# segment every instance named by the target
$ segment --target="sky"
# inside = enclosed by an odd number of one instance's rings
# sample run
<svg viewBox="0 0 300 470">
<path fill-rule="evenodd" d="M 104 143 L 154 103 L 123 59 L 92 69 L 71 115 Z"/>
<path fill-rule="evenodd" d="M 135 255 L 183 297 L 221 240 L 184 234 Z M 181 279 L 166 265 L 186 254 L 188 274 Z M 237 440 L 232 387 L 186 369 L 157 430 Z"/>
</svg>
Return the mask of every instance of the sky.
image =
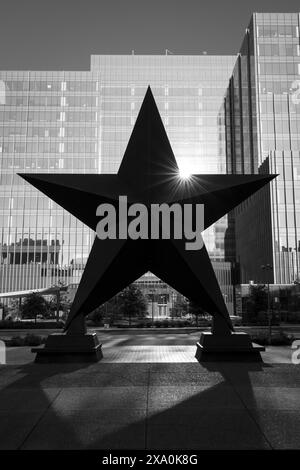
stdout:
<svg viewBox="0 0 300 470">
<path fill-rule="evenodd" d="M 209 54 L 237 54 L 252 12 L 296 12 L 300 10 L 299 0 L 148 0 L 0 0 L 0 70 L 89 70 L 90 54 L 131 54 L 132 50 L 137 54 L 164 54 L 166 49 L 175 54 L 202 54 L 204 50 Z"/>
</svg>

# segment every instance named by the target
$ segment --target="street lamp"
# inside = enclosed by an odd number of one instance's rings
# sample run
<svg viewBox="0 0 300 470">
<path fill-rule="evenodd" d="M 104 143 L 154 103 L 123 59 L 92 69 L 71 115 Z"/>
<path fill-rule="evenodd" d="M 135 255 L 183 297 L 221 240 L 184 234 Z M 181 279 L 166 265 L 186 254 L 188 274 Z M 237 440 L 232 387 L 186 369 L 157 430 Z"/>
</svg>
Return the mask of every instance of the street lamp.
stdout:
<svg viewBox="0 0 300 470">
<path fill-rule="evenodd" d="M 300 282 L 297 277 L 294 281 L 293 283 L 295 286 L 296 308 L 298 311 L 298 307 L 300 292 L 299 290 L 300 286 Z M 289 311 L 289 295 L 287 295 L 287 307 L 286 322 L 288 317 Z M 292 292 L 291 293 L 292 295 Z"/>
<path fill-rule="evenodd" d="M 267 305 L 268 327 L 268 342 L 271 346 L 272 327 L 272 316 L 270 308 L 270 288 L 269 277 L 267 273 L 267 278 L 268 278 L 267 282 L 268 296 Z M 265 264 L 267 265 L 261 265 L 261 269 L 264 270 L 269 271 L 269 272 L 273 270 L 273 267 L 269 264 Z"/>
</svg>

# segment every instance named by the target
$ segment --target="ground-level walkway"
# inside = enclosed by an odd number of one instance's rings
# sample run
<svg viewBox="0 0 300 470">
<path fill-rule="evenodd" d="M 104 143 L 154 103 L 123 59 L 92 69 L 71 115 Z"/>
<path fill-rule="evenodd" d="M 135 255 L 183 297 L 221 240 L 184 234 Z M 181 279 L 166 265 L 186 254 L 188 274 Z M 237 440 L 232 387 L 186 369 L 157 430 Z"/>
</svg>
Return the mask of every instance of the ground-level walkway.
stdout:
<svg viewBox="0 0 300 470">
<path fill-rule="evenodd" d="M 167 331 L 145 331 L 141 329 L 132 331 L 124 330 L 114 331 L 96 330 L 100 341 L 103 346 L 103 351 L 104 357 L 102 362 L 114 363 L 119 362 L 166 362 L 168 363 L 197 362 L 195 358 L 196 345 L 200 336 L 200 332 L 196 330 L 192 330 L 187 332 L 169 330 Z M 263 353 L 263 360 L 267 363 L 282 363 L 291 364 L 292 351 L 290 346 L 273 346 L 266 348 L 266 352 Z M 29 347 L 7 347 L 7 363 L 10 365 L 19 365 L 33 362 L 33 356 Z M 0 330 L 0 339 L 9 339 L 15 336 L 23 336 L 28 332 L 24 329 L 17 332 L 13 330 Z M 40 330 L 36 334 L 33 329 L 32 333 L 45 337 L 52 331 Z M 298 331 L 295 336 L 300 338 L 300 334 Z"/>
<path fill-rule="evenodd" d="M 170 349 L 160 348 L 161 362 L 116 362 L 103 361 L 96 364 L 56 365 L 40 365 L 32 363 L 0 366 L 0 449 L 233 449 L 273 449 L 300 448 L 300 366 L 289 364 L 214 364 L 204 365 L 186 358 L 191 356 L 191 346 L 175 346 L 176 362 L 170 362 Z"/>
</svg>

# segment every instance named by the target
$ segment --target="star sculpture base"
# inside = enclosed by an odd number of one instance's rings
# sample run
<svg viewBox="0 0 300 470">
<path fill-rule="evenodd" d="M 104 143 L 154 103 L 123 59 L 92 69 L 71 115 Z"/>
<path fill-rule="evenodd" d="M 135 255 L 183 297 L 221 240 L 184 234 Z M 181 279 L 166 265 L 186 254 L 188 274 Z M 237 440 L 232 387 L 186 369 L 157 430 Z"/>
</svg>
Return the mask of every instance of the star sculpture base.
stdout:
<svg viewBox="0 0 300 470">
<path fill-rule="evenodd" d="M 265 350 L 265 348 L 261 346 L 252 343 L 249 335 L 243 332 L 231 332 L 230 334 L 221 336 L 210 332 L 202 332 L 197 346 L 197 350 L 195 356 L 199 362 L 262 362 L 262 360 L 260 352 Z"/>
<path fill-rule="evenodd" d="M 48 336 L 45 346 L 42 348 L 32 348 L 31 352 L 36 353 L 35 363 L 78 363 L 97 362 L 102 359 L 102 346 L 99 342 L 96 333 L 89 333 L 82 335 L 69 335 L 66 333 L 56 333 Z"/>
<path fill-rule="evenodd" d="M 96 333 L 87 333 L 84 317 L 80 314 L 73 323 L 66 333 L 56 333 L 49 335 L 43 348 L 32 348 L 31 352 L 36 353 L 35 363 L 78 363 L 97 362 L 102 359 L 102 345 L 100 344 Z"/>
</svg>

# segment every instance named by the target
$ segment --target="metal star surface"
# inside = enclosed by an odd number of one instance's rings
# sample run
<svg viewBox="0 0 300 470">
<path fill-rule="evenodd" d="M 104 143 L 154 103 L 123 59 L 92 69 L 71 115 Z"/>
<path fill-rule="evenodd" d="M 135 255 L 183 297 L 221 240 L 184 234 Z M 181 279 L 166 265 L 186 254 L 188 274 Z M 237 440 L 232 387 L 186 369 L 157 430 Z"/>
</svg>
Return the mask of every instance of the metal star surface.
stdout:
<svg viewBox="0 0 300 470">
<path fill-rule="evenodd" d="M 186 180 L 180 179 L 178 166 L 150 88 L 148 88 L 118 172 L 117 174 L 20 174 L 23 178 L 95 231 L 99 219 L 96 215 L 96 208 L 102 203 L 110 203 L 117 209 L 120 195 L 126 195 L 129 203 L 143 203 L 148 207 L 155 203 L 204 204 L 205 217 L 204 222 L 207 228 L 273 179 L 276 175 L 192 175 Z M 66 328 L 70 327 L 73 320 L 80 314 L 86 315 L 145 273 L 150 271 L 163 281 L 188 298 L 197 302 L 208 312 L 212 314 L 220 327 L 229 331 L 233 329 L 227 309 L 205 246 L 197 251 L 189 251 L 185 249 L 185 239 L 175 239 L 111 239 L 101 240 L 96 237 L 91 251 L 67 320 Z"/>
</svg>

